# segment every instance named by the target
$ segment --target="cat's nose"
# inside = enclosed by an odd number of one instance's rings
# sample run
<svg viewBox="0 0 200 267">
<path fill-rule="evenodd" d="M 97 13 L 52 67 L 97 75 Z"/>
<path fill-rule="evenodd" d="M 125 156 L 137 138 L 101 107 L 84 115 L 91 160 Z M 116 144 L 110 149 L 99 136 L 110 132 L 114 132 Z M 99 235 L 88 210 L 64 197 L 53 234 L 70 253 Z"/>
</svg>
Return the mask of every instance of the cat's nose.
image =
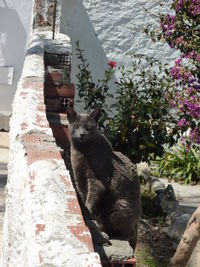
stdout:
<svg viewBox="0 0 200 267">
<path fill-rule="evenodd" d="M 80 133 L 81 140 L 82 139 L 85 137 L 85 133 Z"/>
</svg>

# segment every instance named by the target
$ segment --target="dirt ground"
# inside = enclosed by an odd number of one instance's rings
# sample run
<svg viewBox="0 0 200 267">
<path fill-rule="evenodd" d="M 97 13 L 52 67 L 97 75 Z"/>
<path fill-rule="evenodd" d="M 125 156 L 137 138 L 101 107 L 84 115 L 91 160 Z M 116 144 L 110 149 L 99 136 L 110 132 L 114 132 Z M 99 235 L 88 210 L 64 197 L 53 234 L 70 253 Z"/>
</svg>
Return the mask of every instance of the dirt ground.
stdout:
<svg viewBox="0 0 200 267">
<path fill-rule="evenodd" d="M 144 220 L 144 221 L 140 223 L 138 231 L 138 240 L 135 253 L 135 257 L 137 262 L 137 267 L 167 267 L 169 262 L 169 260 L 173 255 L 175 251 L 173 247 L 173 243 L 171 239 L 161 232 L 161 228 L 163 227 L 163 222 L 159 220 L 156 218 L 151 218 L 153 219 Z"/>
<path fill-rule="evenodd" d="M 151 227 L 151 230 L 146 226 L 140 223 L 138 237 L 138 241 L 135 253 L 135 255 L 137 262 L 137 267 L 163 267 L 168 266 L 169 260 L 173 255 L 174 253 L 173 244 L 171 240 L 165 235 L 160 232 L 159 227 L 155 225 Z"/>
</svg>

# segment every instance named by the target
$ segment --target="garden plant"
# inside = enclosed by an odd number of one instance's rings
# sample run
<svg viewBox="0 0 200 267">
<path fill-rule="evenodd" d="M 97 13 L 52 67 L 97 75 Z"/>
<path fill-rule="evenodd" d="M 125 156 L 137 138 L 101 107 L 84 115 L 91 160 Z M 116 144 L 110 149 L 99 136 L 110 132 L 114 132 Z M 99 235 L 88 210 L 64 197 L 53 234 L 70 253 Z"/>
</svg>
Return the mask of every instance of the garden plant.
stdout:
<svg viewBox="0 0 200 267">
<path fill-rule="evenodd" d="M 120 72 L 120 76 L 118 80 L 115 84 L 117 88 L 114 96 L 111 92 L 111 82 L 114 77 L 117 62 L 112 61 L 108 62 L 108 69 L 105 71 L 103 79 L 99 80 L 95 83 L 89 69 L 89 64 L 85 58 L 84 51 L 80 49 L 78 42 L 77 45 L 77 55 L 80 60 L 78 77 L 78 90 L 79 96 L 83 101 L 85 110 L 90 111 L 97 106 L 101 107 L 102 113 L 100 121 L 100 127 L 102 131 L 110 140 L 115 150 L 118 150 L 127 155 L 135 163 L 145 160 L 149 160 L 151 156 L 161 156 L 164 151 L 164 145 L 173 145 L 175 141 L 175 137 L 178 133 L 177 122 L 169 112 L 170 107 L 169 102 L 166 96 L 174 82 L 170 76 L 168 65 L 163 66 L 160 62 L 152 58 L 142 55 L 132 55 L 132 65 L 129 69 L 123 66 L 119 67 Z"/>
<path fill-rule="evenodd" d="M 200 0 L 174 0 L 171 5 L 174 15 L 169 14 L 160 16 L 160 24 L 162 31 L 157 39 L 164 38 L 172 48 L 180 49 L 181 57 L 177 59 L 170 73 L 173 78 L 176 82 L 176 86 L 169 91 L 168 99 L 172 101 L 172 106 L 177 108 L 177 114 L 179 118 L 178 126 L 182 134 L 180 141 L 180 145 L 182 146 L 182 151 L 177 155 L 170 154 L 168 162 L 173 165 L 176 161 L 176 167 L 172 166 L 171 174 L 175 173 L 175 168 L 179 168 L 176 172 L 176 176 L 179 172 L 181 177 L 185 167 L 184 173 L 186 182 L 190 181 L 193 179 L 200 181 L 200 162 L 199 158 L 200 136 Z M 191 217 L 174 255 L 170 261 L 170 266 L 179 267 L 186 266 L 189 259 L 200 237 L 200 204 Z M 155 31 L 151 33 L 155 36 Z"/>
<path fill-rule="evenodd" d="M 178 144 L 174 150 L 167 151 L 159 160 L 160 173 L 170 176 L 178 180 L 183 180 L 187 183 L 193 181 L 200 182 L 200 85 L 200 0 L 174 0 L 171 5 L 172 14 L 160 14 L 160 31 L 146 29 L 145 32 L 155 41 L 165 40 L 172 49 L 178 49 L 180 52 L 180 57 L 175 61 L 174 65 L 171 69 L 167 66 L 163 66 L 158 62 L 153 59 L 145 57 L 141 55 L 133 55 L 133 63 L 131 68 L 120 67 L 121 75 L 117 83 L 116 98 L 110 92 L 110 82 L 114 76 L 114 72 L 116 67 L 116 62 L 109 62 L 109 67 L 106 71 L 103 79 L 95 83 L 92 78 L 89 66 L 83 52 L 79 47 L 77 48 L 78 54 L 81 60 L 78 77 L 79 81 L 79 94 L 85 101 L 85 109 L 88 110 L 98 104 L 102 109 L 103 113 L 100 127 L 105 134 L 109 136 L 114 148 L 120 150 L 131 158 L 133 162 L 138 162 L 141 160 L 147 160 L 154 157 L 163 155 L 165 145 L 173 145 L 178 139 Z M 193 214 L 190 220 L 174 256 L 171 260 L 170 266 L 186 266 L 192 252 L 199 238 L 200 220 L 200 205 Z M 107 98 L 114 100 L 112 106 Z"/>
<path fill-rule="evenodd" d="M 167 97 L 172 109 L 175 109 L 178 120 L 177 126 L 181 135 L 179 142 L 180 146 L 177 153 L 177 149 L 175 149 L 175 153 L 171 152 L 170 153 L 166 152 L 164 158 L 160 160 L 160 166 L 161 174 L 165 172 L 168 177 L 172 177 L 179 180 L 183 180 L 187 183 L 193 181 L 200 181 L 200 154 L 199 150 L 200 146 L 200 0 L 176 0 L 172 2 L 171 8 L 174 14 L 173 15 L 167 14 L 160 14 L 160 32 L 145 30 L 152 38 L 159 40 L 163 39 L 167 41 L 171 48 L 180 50 L 181 54 L 174 64 L 170 71 L 170 75 L 175 82 L 168 92 Z"/>
</svg>

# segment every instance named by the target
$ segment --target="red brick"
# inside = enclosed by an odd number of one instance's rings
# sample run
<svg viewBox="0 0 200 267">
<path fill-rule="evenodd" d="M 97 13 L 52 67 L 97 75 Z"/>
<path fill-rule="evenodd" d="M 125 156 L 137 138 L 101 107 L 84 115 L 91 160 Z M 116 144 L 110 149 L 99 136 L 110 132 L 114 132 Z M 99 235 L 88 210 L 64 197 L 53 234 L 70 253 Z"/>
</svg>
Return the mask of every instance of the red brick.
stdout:
<svg viewBox="0 0 200 267">
<path fill-rule="evenodd" d="M 45 230 L 46 226 L 45 224 L 36 224 L 36 228 L 35 233 L 37 235 L 39 235 L 39 233 Z"/>
<path fill-rule="evenodd" d="M 52 70 L 52 71 L 47 73 L 46 76 L 45 82 L 52 84 L 53 83 L 61 83 L 62 81 L 62 72 L 58 70 Z"/>
<path fill-rule="evenodd" d="M 29 173 L 29 180 L 30 188 L 30 192 L 33 193 L 35 189 L 34 181 L 35 177 L 34 174 Z"/>
<path fill-rule="evenodd" d="M 66 84 L 60 85 L 50 84 L 46 83 L 44 87 L 45 97 L 50 97 L 59 96 L 68 98 L 72 98 L 73 99 L 75 95 L 75 88 L 73 84 Z"/>
<path fill-rule="evenodd" d="M 69 143 L 69 134 L 68 129 L 67 127 L 60 124 L 61 125 L 57 124 L 54 124 L 50 122 L 50 126 L 53 132 L 53 136 L 55 137 L 56 141 L 56 143 L 62 146 L 63 147 L 65 147 L 66 144 Z"/>
<path fill-rule="evenodd" d="M 74 100 L 69 98 L 61 97 L 47 97 L 49 98 L 45 98 L 45 102 L 47 110 L 48 111 L 60 113 L 65 113 L 68 106 L 73 107 L 74 103 Z"/>
<path fill-rule="evenodd" d="M 37 110 L 41 112 L 45 112 L 46 110 L 46 106 L 41 104 L 37 106 Z"/>
<path fill-rule="evenodd" d="M 45 115 L 45 113 L 41 115 L 37 114 L 36 117 L 36 121 L 37 125 L 41 126 L 43 128 L 49 128 L 49 125 Z"/>
<path fill-rule="evenodd" d="M 69 227 L 71 233 L 79 240 L 86 245 L 87 245 L 88 249 L 92 252 L 94 251 L 94 249 L 90 233 L 87 227 L 83 225 L 79 226 L 68 226 L 68 229 Z"/>
<path fill-rule="evenodd" d="M 72 179 L 68 179 L 70 178 L 62 175 L 61 177 L 64 183 L 65 183 L 66 189 L 70 189 L 74 187 L 73 186 L 71 180 Z M 71 195 L 76 196 L 75 191 L 71 192 L 70 196 Z"/>
<path fill-rule="evenodd" d="M 44 86 L 44 80 L 42 78 L 38 77 L 27 77 L 23 79 L 23 85 L 22 83 L 23 89 L 27 89 L 32 88 L 36 90 L 43 90 Z"/>
<path fill-rule="evenodd" d="M 48 53 L 46 52 L 44 56 L 44 59 L 47 70 L 49 66 L 52 67 L 52 66 L 56 68 L 61 68 L 61 67 L 67 71 L 65 72 L 71 71 L 71 54 L 69 53 L 64 54 Z"/>
<path fill-rule="evenodd" d="M 21 130 L 23 130 L 27 129 L 28 125 L 27 123 L 22 123 L 21 126 Z"/>
<path fill-rule="evenodd" d="M 68 205 L 69 213 L 72 214 L 77 214 L 82 216 L 82 213 L 77 199 L 76 197 L 68 200 Z"/>
<path fill-rule="evenodd" d="M 53 141 L 51 136 L 45 135 L 41 135 L 32 134 L 24 136 L 24 145 L 26 150 L 27 156 L 28 161 L 29 165 L 36 161 L 41 160 L 45 160 L 62 159 L 60 152 Z"/>
<path fill-rule="evenodd" d="M 61 66 L 60 64 L 57 66 L 46 66 L 45 79 L 45 83 L 52 84 L 69 84 L 70 82 L 70 78 L 71 66 Z M 55 56 L 58 61 L 58 54 L 56 57 L 54 54 L 54 58 Z M 68 57 L 67 58 L 68 60 Z"/>
<path fill-rule="evenodd" d="M 20 94 L 20 96 L 25 97 L 28 95 L 28 92 L 21 91 Z"/>
</svg>

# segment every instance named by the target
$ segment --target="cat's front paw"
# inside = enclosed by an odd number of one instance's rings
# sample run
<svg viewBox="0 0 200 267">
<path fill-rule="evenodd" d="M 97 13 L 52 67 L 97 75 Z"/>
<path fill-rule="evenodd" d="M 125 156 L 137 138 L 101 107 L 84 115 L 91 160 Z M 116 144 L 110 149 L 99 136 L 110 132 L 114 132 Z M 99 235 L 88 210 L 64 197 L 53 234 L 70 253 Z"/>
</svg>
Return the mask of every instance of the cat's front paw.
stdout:
<svg viewBox="0 0 200 267">
<path fill-rule="evenodd" d="M 87 217 L 86 222 L 86 224 L 88 227 L 91 233 L 94 244 L 98 245 L 102 245 L 107 246 L 111 245 L 111 242 L 110 242 L 108 234 L 107 234 L 101 230 L 100 229 L 100 228 L 96 221 L 92 220 L 89 220 Z"/>
<path fill-rule="evenodd" d="M 102 236 L 101 244 L 105 245 L 103 246 L 109 246 L 113 244 L 110 242 L 108 234 L 104 233 L 106 232 L 101 232 L 101 238 Z"/>
</svg>

